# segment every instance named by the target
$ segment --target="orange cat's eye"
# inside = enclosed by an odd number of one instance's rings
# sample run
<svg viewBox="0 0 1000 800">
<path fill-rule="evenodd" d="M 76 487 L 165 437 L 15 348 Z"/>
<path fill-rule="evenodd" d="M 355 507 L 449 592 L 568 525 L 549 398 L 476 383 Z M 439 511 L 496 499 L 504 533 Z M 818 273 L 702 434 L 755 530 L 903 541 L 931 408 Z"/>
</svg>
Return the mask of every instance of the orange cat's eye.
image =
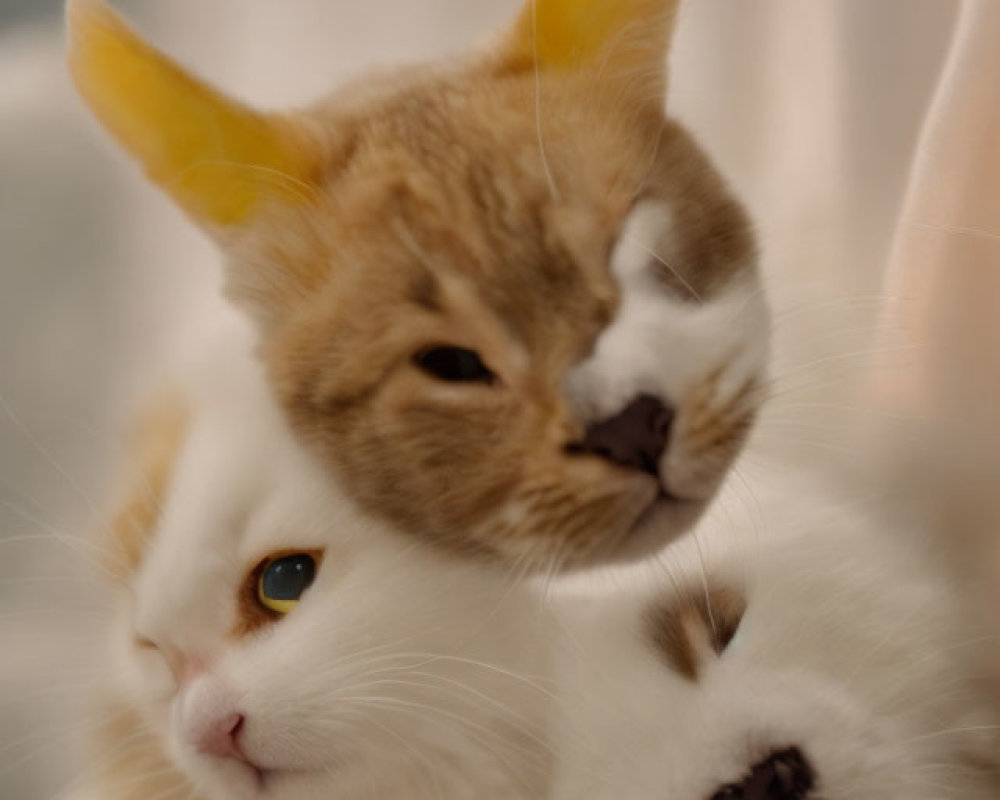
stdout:
<svg viewBox="0 0 1000 800">
<path fill-rule="evenodd" d="M 477 352 L 465 348 L 446 346 L 439 346 L 426 349 L 415 356 L 414 362 L 422 370 L 438 380 L 455 383 L 493 383 L 496 379 L 494 374 L 483 362 Z"/>
</svg>

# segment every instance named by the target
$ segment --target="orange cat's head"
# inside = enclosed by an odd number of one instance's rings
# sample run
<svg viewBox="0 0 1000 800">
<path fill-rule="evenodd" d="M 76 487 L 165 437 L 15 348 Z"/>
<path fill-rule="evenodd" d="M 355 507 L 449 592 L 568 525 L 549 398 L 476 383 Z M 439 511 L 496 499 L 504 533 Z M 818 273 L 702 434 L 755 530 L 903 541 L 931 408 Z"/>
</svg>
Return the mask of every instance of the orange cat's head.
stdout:
<svg viewBox="0 0 1000 800">
<path fill-rule="evenodd" d="M 450 547 L 537 569 L 598 562 L 649 551 L 687 529 L 713 495 L 755 416 L 767 350 L 768 324 L 748 221 L 690 137 L 663 114 L 667 53 L 677 0 L 534 0 L 510 32 L 490 47 L 456 61 L 362 81 L 307 111 L 285 114 L 257 113 L 197 81 L 140 40 L 97 0 L 79 0 L 70 4 L 70 63 L 79 88 L 99 118 L 194 219 L 215 237 L 225 255 L 231 296 L 256 319 L 269 379 L 294 428 L 362 507 L 407 531 Z"/>
</svg>

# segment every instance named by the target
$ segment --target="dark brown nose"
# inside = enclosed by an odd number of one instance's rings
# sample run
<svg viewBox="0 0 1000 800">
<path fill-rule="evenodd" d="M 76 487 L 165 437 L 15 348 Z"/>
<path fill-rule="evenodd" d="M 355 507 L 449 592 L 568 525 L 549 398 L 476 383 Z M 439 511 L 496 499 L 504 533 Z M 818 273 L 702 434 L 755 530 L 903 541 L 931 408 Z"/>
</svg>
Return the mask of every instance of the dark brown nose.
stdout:
<svg viewBox="0 0 1000 800">
<path fill-rule="evenodd" d="M 658 472 L 658 462 L 667 445 L 674 418 L 674 411 L 663 403 L 660 399 L 651 395 L 640 395 L 615 416 L 590 426 L 582 442 L 572 449 L 577 452 L 589 453 L 600 456 L 618 465 L 646 472 L 655 476 Z"/>
<path fill-rule="evenodd" d="M 801 750 L 794 748 L 772 754 L 769 758 L 753 767 L 749 776 L 741 783 L 728 785 L 719 790 L 712 796 L 712 800 L 805 800 L 815 785 L 816 780 L 814 770 Z"/>
</svg>

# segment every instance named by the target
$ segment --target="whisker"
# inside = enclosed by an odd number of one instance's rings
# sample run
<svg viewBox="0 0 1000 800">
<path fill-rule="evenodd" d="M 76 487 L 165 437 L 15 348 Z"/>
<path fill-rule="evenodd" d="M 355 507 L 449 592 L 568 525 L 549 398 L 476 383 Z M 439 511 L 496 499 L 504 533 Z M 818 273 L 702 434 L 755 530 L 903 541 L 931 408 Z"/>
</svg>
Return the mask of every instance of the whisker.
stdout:
<svg viewBox="0 0 1000 800">
<path fill-rule="evenodd" d="M 112 573 L 101 561 L 98 557 L 87 551 L 88 547 L 98 555 L 117 559 L 116 555 L 106 551 L 99 546 L 81 537 L 64 534 L 38 517 L 25 510 L 8 500 L 0 497 L 0 504 L 27 522 L 46 532 L 52 539 L 60 542 L 98 568 L 101 572 L 112 577 Z M 0 541 L 0 543 L 15 541 L 25 541 L 28 537 L 8 537 Z"/>
<path fill-rule="evenodd" d="M 71 488 L 83 501 L 89 510 L 97 517 L 98 513 L 96 505 L 76 480 L 46 449 L 23 421 L 18 416 L 5 398 L 2 392 L 0 392 L 0 406 L 11 421 L 43 458 L 59 475 L 65 479 Z"/>
<path fill-rule="evenodd" d="M 535 57 L 534 62 L 535 97 L 535 117 L 540 156 L 543 169 L 552 197 L 556 200 L 560 199 L 560 194 L 550 166 L 544 141 L 544 130 L 542 114 L 542 85 L 539 44 L 537 0 L 531 0 L 532 8 L 533 48 Z"/>
<path fill-rule="evenodd" d="M 292 175 L 277 169 L 257 164 L 238 162 L 221 159 L 204 159 L 188 165 L 177 174 L 176 181 L 179 182 L 192 173 L 204 168 L 224 168 L 248 174 L 262 183 L 267 184 L 300 200 L 305 204 L 312 203 L 315 199 L 314 189 L 306 182 Z"/>
<path fill-rule="evenodd" d="M 654 250 L 637 239 L 632 240 L 670 272 L 685 288 L 694 298 L 700 302 L 704 302 L 702 298 L 676 268 L 666 261 L 666 259 Z"/>
<path fill-rule="evenodd" d="M 911 227 L 930 231 L 993 239 L 1000 239 L 1000 233 L 972 227 L 963 227 L 940 225 L 903 219 L 903 223 Z"/>
</svg>

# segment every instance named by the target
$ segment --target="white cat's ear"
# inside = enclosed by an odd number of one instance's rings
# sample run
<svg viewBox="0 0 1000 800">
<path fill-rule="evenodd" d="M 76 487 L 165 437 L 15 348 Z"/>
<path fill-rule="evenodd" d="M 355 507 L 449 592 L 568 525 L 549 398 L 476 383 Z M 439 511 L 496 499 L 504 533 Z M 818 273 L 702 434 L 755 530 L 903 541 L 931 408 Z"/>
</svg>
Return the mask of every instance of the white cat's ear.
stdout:
<svg viewBox="0 0 1000 800">
<path fill-rule="evenodd" d="M 69 65 L 79 91 L 100 121 L 145 168 L 149 178 L 164 188 L 187 213 L 207 227 L 226 227 L 248 223 L 269 200 L 284 202 L 309 202 L 315 165 L 305 134 L 290 118 L 256 112 L 193 77 L 138 36 L 101 0 L 69 0 L 67 10 Z"/>
<path fill-rule="evenodd" d="M 680 0 L 527 0 L 508 44 L 508 57 L 515 62 L 543 70 L 578 70 L 601 79 L 615 81 L 645 96 L 661 100 L 666 88 L 668 53 Z"/>
</svg>

